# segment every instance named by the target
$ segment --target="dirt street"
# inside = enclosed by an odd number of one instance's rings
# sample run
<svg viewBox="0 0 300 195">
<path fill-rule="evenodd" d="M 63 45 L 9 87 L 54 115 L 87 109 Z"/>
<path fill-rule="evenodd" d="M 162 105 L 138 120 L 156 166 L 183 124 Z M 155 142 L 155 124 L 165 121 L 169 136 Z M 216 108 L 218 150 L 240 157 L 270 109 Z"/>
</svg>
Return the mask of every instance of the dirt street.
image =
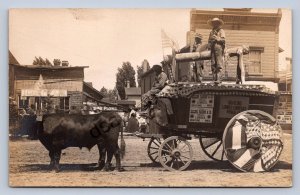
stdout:
<svg viewBox="0 0 300 195">
<path fill-rule="evenodd" d="M 126 155 L 122 162 L 126 172 L 116 172 L 118 171 L 106 172 L 101 171 L 94 169 L 98 160 L 98 151 L 96 146 L 89 152 L 87 149 L 71 148 L 64 150 L 61 160 L 61 173 L 56 173 L 53 171 L 48 170 L 49 158 L 48 154 L 46 150 L 39 141 L 21 140 L 9 141 L 10 156 L 9 177 L 9 182 L 10 186 L 77 186 L 86 187 L 125 186 L 167 186 L 193 187 L 210 186 L 227 186 L 266 186 L 287 187 L 292 185 L 292 134 L 284 134 L 284 148 L 279 161 L 274 168 L 272 172 L 260 173 L 242 173 L 227 162 L 216 162 L 208 158 L 201 150 L 198 139 L 194 139 L 190 141 L 192 145 L 194 153 L 194 158 L 190 166 L 186 171 L 178 172 L 172 172 L 164 170 L 160 165 L 158 166 L 153 165 L 147 154 L 147 145 L 150 140 L 144 140 L 131 136 L 125 137 L 126 145 Z"/>
</svg>

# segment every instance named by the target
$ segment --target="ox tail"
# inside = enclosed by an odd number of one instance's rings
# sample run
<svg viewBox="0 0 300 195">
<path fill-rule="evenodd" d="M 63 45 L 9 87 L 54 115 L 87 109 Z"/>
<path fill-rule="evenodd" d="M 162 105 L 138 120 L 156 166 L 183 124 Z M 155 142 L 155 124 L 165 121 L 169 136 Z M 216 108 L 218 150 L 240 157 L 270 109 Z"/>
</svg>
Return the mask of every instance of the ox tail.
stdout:
<svg viewBox="0 0 300 195">
<path fill-rule="evenodd" d="M 120 149 L 120 153 L 122 160 L 125 156 L 126 145 L 123 135 L 123 127 L 124 126 L 120 125 L 121 131 L 121 138 Z"/>
</svg>

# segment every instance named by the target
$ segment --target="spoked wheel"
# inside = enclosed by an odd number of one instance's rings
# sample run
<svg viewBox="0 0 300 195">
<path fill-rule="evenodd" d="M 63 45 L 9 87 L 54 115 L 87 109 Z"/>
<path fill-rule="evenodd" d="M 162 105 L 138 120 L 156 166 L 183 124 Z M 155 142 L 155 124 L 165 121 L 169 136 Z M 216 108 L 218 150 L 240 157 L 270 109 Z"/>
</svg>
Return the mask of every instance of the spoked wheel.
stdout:
<svg viewBox="0 0 300 195">
<path fill-rule="evenodd" d="M 184 170 L 189 166 L 191 162 L 193 157 L 193 153 L 191 145 L 183 138 L 178 136 L 174 136 L 167 138 L 161 145 L 158 152 L 159 158 L 159 160 L 163 167 L 169 170 L 170 171 L 180 171 Z"/>
<path fill-rule="evenodd" d="M 201 148 L 208 157 L 216 161 L 227 161 L 227 160 L 223 146 L 223 142 L 221 137 L 206 137 L 201 135 L 199 139 Z"/>
<path fill-rule="evenodd" d="M 275 165 L 278 160 L 280 155 L 283 148 L 282 137 L 282 132 L 281 128 L 277 123 L 275 119 L 270 115 L 262 111 L 256 110 L 250 110 L 239 113 L 230 120 L 225 129 L 223 136 L 223 140 L 225 152 L 226 156 L 230 163 L 240 170 L 246 172 L 259 172 L 268 171 Z"/>
<path fill-rule="evenodd" d="M 147 148 L 147 152 L 149 157 L 153 163 L 159 163 L 158 154 L 159 148 L 161 144 L 161 142 L 159 138 L 151 138 L 150 142 L 149 143 Z"/>
</svg>

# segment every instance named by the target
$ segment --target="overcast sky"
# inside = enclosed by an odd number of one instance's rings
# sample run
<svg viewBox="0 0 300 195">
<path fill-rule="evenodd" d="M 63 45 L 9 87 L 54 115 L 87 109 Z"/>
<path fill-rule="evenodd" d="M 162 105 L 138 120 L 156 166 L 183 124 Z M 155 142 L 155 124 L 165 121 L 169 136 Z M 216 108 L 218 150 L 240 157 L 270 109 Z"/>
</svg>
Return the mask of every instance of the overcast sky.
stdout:
<svg viewBox="0 0 300 195">
<path fill-rule="evenodd" d="M 31 65 L 35 56 L 47 57 L 52 62 L 55 57 L 62 60 L 68 60 L 72 66 L 90 66 L 85 71 L 85 81 L 93 82 L 94 87 L 99 89 L 103 86 L 109 88 L 113 88 L 115 84 L 115 74 L 124 61 L 130 61 L 134 68 L 141 64 L 144 59 L 147 59 L 151 65 L 159 63 L 162 59 L 163 53 L 161 45 L 161 29 L 163 29 L 183 47 L 186 43 L 186 33 L 189 29 L 190 10 L 188 9 L 121 9 L 12 9 L 9 14 L 9 49 L 21 64 L 27 65 Z M 291 57 L 291 14 L 289 10 L 283 10 L 283 15 L 280 28 L 280 46 L 286 51 L 281 54 L 282 58 L 286 56 Z M 267 10 L 269 13 L 277 10 Z M 282 59 L 279 63 L 283 64 Z"/>
</svg>

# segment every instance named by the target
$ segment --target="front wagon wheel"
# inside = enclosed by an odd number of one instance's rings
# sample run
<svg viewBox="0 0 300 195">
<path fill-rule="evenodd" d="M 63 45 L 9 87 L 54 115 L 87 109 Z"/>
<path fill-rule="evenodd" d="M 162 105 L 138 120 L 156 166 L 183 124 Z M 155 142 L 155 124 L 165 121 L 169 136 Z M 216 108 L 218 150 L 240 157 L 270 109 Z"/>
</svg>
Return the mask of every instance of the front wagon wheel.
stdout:
<svg viewBox="0 0 300 195">
<path fill-rule="evenodd" d="M 161 145 L 158 153 L 160 162 L 163 167 L 170 171 L 181 171 L 186 169 L 190 164 L 192 160 L 193 156 L 193 151 L 191 146 L 190 143 L 183 138 L 179 136 L 173 136 L 168 138 L 161 144 Z"/>
<path fill-rule="evenodd" d="M 161 140 L 158 138 L 151 138 L 151 140 L 150 140 L 148 145 L 147 150 L 148 155 L 152 162 L 156 164 L 157 163 L 159 163 L 158 153 L 160 145 L 161 145 Z"/>
</svg>

